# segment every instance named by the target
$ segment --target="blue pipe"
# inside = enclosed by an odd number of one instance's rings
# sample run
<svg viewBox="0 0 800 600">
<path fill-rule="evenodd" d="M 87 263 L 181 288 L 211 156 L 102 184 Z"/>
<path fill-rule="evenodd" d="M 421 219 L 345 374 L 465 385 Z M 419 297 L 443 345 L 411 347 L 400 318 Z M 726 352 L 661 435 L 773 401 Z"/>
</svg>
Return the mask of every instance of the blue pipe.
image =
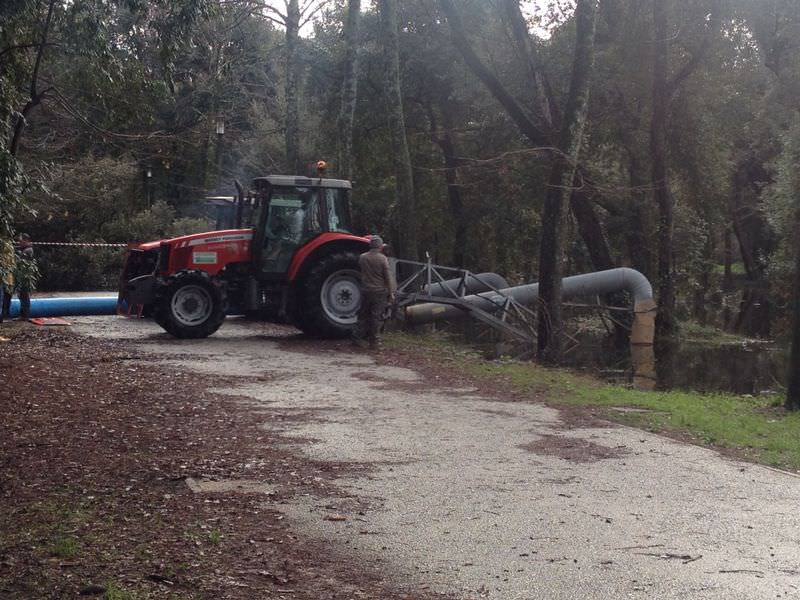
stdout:
<svg viewBox="0 0 800 600">
<path fill-rule="evenodd" d="M 31 298 L 31 304 L 30 317 L 50 317 L 73 316 L 106 315 L 117 315 L 117 295 L 113 296 L 50 298 Z M 19 316 L 20 306 L 19 300 L 15 298 L 11 301 L 10 316 L 15 317 Z"/>
</svg>

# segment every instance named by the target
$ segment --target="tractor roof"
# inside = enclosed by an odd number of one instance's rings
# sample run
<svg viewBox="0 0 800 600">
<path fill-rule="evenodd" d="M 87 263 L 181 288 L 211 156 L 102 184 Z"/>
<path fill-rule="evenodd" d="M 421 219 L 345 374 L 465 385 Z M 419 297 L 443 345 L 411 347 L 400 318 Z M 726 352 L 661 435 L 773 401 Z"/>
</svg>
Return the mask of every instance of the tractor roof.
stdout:
<svg viewBox="0 0 800 600">
<path fill-rule="evenodd" d="M 315 178 L 287 175 L 268 175 L 270 176 L 255 178 L 252 183 L 258 188 L 265 183 L 272 185 L 289 186 L 316 187 L 352 189 L 352 185 L 350 181 L 337 179 Z"/>
</svg>

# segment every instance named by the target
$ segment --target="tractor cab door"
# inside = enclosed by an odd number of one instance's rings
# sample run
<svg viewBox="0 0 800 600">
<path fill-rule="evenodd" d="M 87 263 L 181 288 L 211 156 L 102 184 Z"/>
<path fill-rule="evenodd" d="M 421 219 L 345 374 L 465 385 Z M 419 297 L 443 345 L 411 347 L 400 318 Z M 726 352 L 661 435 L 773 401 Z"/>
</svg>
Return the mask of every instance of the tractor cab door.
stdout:
<svg viewBox="0 0 800 600">
<path fill-rule="evenodd" d="M 270 185 L 268 196 L 259 203 L 259 216 L 253 255 L 255 270 L 259 277 L 270 279 L 284 277 L 288 271 L 290 263 L 297 249 L 325 230 L 324 215 L 320 198 L 320 188 L 312 187 Z"/>
</svg>

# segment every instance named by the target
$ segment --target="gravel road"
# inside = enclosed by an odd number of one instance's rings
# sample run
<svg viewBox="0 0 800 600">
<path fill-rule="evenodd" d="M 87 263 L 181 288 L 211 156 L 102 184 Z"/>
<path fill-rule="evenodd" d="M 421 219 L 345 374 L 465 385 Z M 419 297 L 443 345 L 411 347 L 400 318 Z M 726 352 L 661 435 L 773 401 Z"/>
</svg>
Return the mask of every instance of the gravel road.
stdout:
<svg viewBox="0 0 800 600">
<path fill-rule="evenodd" d="M 415 371 L 378 364 L 368 353 L 326 348 L 316 353 L 307 340 L 293 348 L 290 330 L 230 320 L 211 339 L 175 341 L 149 322 L 103 317 L 72 318 L 79 333 L 126 340 L 161 363 L 209 374 L 264 375 L 259 381 L 217 391 L 242 397 L 241 411 L 279 410 L 287 419 L 264 418 L 263 428 L 280 431 L 291 447 L 317 460 L 365 462 L 372 468 L 340 480 L 338 493 L 330 497 L 302 496 L 278 507 L 301 534 L 332 543 L 354 561 L 378 567 L 401 585 L 465 599 L 684 598 L 747 599 L 800 597 L 800 520 L 797 509 L 800 481 L 796 475 L 724 458 L 711 451 L 633 429 L 610 424 L 578 429 L 567 427 L 559 412 L 536 402 L 511 402 L 472 389 L 426 381 Z M 557 448 L 581 448 L 584 452 L 572 457 Z"/>
</svg>

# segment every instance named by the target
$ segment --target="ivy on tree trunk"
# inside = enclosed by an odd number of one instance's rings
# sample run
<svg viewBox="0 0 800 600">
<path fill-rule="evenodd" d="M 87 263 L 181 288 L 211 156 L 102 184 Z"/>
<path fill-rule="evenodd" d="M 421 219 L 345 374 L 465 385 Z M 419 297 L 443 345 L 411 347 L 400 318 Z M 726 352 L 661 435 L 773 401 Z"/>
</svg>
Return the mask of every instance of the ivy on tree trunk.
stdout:
<svg viewBox="0 0 800 600">
<path fill-rule="evenodd" d="M 785 409 L 790 410 L 800 410 L 800 241 L 795 241 L 793 286 L 792 337 L 789 364 L 789 378 L 785 403 Z M 795 219 L 796 229 L 800 226 L 800 206 L 797 206 Z"/>
<path fill-rule="evenodd" d="M 672 271 L 673 201 L 669 186 L 667 171 L 666 140 L 666 126 L 669 102 L 668 79 L 668 54 L 669 50 L 667 6 L 664 0 L 652 0 L 653 12 L 654 49 L 653 58 L 653 86 L 652 91 L 653 105 L 651 121 L 650 146 L 652 165 L 651 179 L 658 211 L 658 291 L 657 334 L 659 338 L 671 336 L 677 328 L 674 313 L 675 298 Z"/>
<path fill-rule="evenodd" d="M 561 355 L 561 296 L 563 269 L 564 221 L 566 213 L 565 209 L 576 170 L 583 138 L 583 133 L 588 111 L 589 85 L 594 63 L 594 44 L 597 7 L 595 0 L 582 0 L 577 3 L 575 15 L 576 27 L 576 41 L 570 86 L 559 139 L 560 154 L 555 157 L 551 171 L 542 220 L 542 230 L 539 272 L 539 303 L 537 319 L 537 347 L 540 360 L 550 363 L 559 362 Z"/>
<path fill-rule="evenodd" d="M 406 135 L 400 74 L 400 69 L 397 0 L 379 0 L 379 7 L 385 47 L 386 59 L 385 90 L 388 104 L 387 111 L 394 152 L 395 184 L 396 191 L 395 222 L 395 243 L 399 257 L 409 260 L 418 260 L 417 239 L 417 220 L 412 167 Z"/>
<path fill-rule="evenodd" d="M 338 118 L 338 171 L 344 179 L 352 179 L 353 163 L 352 154 L 354 118 L 357 99 L 358 49 L 359 38 L 360 0 L 348 0 L 347 20 L 344 27 L 345 45 L 344 74 L 342 89 L 341 107 Z"/>
<path fill-rule="evenodd" d="M 286 104 L 285 131 L 286 162 L 289 174 L 300 174 L 299 156 L 300 152 L 299 145 L 299 93 L 298 89 L 300 76 L 299 49 L 299 37 L 300 15 L 299 0 L 291 0 L 287 3 L 286 26 L 286 82 L 285 86 Z"/>
</svg>

